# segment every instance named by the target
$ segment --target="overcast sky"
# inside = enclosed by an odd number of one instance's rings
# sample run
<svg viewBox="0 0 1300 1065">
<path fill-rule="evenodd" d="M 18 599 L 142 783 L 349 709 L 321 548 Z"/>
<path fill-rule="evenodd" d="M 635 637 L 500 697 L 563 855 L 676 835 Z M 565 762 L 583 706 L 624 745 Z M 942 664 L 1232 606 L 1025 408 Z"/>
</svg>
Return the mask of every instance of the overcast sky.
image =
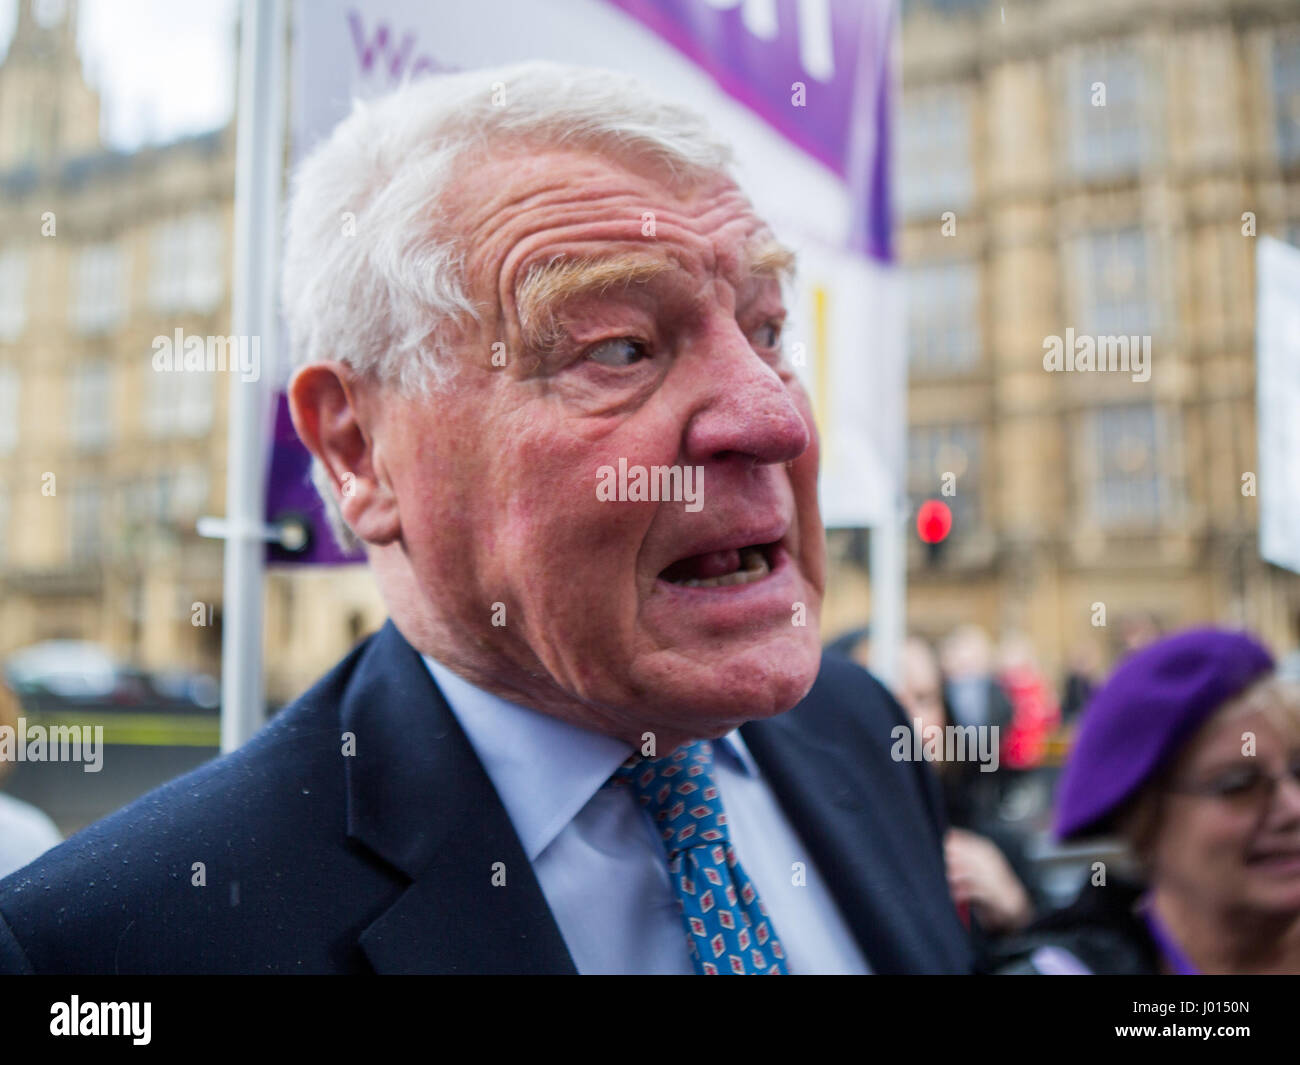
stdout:
<svg viewBox="0 0 1300 1065">
<path fill-rule="evenodd" d="M 102 103 L 101 131 L 107 143 L 123 150 L 224 126 L 233 113 L 236 62 L 235 40 L 238 0 L 81 0 L 78 44 L 87 81 L 100 91 Z M 20 0 L 0 0 L 0 52 L 7 54 Z M 60 10 L 62 0 L 42 0 L 42 7 Z"/>
</svg>

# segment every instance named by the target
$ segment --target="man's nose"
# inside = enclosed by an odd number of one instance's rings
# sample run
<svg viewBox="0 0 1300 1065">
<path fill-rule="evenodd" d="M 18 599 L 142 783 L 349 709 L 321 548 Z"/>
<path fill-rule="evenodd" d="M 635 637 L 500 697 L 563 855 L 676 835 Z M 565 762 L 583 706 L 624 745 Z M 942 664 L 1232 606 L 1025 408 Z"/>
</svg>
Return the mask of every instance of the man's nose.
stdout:
<svg viewBox="0 0 1300 1065">
<path fill-rule="evenodd" d="M 719 331 L 695 368 L 701 397 L 685 433 L 686 456 L 693 462 L 717 461 L 735 457 L 761 464 L 788 462 L 800 456 L 811 444 L 811 431 L 794 400 L 791 388 L 770 362 L 758 354 L 736 325 Z"/>
</svg>

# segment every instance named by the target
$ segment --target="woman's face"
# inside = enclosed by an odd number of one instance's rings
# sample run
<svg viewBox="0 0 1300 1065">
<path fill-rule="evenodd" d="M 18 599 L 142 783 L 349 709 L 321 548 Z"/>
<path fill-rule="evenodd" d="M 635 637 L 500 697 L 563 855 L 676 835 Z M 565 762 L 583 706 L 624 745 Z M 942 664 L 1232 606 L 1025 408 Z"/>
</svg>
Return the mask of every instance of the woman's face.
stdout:
<svg viewBox="0 0 1300 1065">
<path fill-rule="evenodd" d="M 1190 743 L 1172 772 L 1151 857 L 1153 879 L 1200 905 L 1222 912 L 1269 914 L 1300 913 L 1300 737 L 1283 729 L 1275 717 L 1260 710 L 1243 709 L 1211 719 Z"/>
</svg>

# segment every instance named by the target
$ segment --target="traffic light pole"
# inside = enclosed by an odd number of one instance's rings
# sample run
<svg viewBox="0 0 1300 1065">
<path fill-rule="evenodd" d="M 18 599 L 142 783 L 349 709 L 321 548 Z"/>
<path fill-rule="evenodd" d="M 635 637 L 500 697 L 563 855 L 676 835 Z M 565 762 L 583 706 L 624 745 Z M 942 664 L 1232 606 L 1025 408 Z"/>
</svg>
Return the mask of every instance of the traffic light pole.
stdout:
<svg viewBox="0 0 1300 1065">
<path fill-rule="evenodd" d="M 906 548 L 905 531 L 906 513 L 896 499 L 886 519 L 870 529 L 869 550 L 871 613 L 871 668 L 875 676 L 888 687 L 895 688 L 901 676 L 901 651 L 906 632 Z"/>
</svg>

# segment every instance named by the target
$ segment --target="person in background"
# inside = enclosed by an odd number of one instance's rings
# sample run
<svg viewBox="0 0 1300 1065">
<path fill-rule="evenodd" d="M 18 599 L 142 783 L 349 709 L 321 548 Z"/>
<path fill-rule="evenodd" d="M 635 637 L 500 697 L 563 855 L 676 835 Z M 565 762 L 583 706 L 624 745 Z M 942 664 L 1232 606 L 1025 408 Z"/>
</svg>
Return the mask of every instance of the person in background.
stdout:
<svg viewBox="0 0 1300 1065">
<path fill-rule="evenodd" d="M 1036 768 L 1041 764 L 1046 753 L 1048 738 L 1059 722 L 1060 712 L 1049 683 L 1037 664 L 1037 655 L 1031 642 L 1024 635 L 1012 633 L 1004 637 L 999 653 L 998 684 L 1012 706 L 1011 720 L 1003 736 L 1003 762 L 1011 770 Z"/>
<path fill-rule="evenodd" d="M 945 857 L 951 894 L 960 912 L 973 915 L 972 930 L 978 949 L 986 938 L 1011 932 L 1028 924 L 1041 904 L 1032 868 L 1019 837 L 997 823 L 996 772 L 986 774 L 975 761 L 930 763 L 941 783 L 950 827 L 945 837 Z M 913 636 L 904 643 L 898 697 L 915 729 L 919 720 L 923 736 L 933 726 L 943 729 L 952 719 L 944 698 L 945 686 L 934 651 L 925 640 Z"/>
<path fill-rule="evenodd" d="M 1091 640 L 1085 640 L 1072 646 L 1067 653 L 1066 674 L 1064 682 L 1061 703 L 1062 718 L 1067 725 L 1072 724 L 1097 689 L 1101 670 L 1099 653 L 1096 643 Z"/>
<path fill-rule="evenodd" d="M 996 971 L 1007 973 L 1181 974 L 1300 973 L 1300 688 L 1278 679 L 1270 653 L 1248 634 L 1204 627 L 1170 636 L 1142 648 L 1123 662 L 1086 709 L 1059 788 L 1056 831 L 1062 841 L 1116 833 L 1130 850 L 1136 873 L 1125 875 L 1094 862 L 1091 879 L 1073 905 L 1046 918 L 1003 947 Z"/>
<path fill-rule="evenodd" d="M 990 725 L 1005 729 L 1012 720 L 1012 707 L 995 676 L 992 644 L 984 629 L 974 623 L 956 627 L 941 644 L 940 659 L 945 685 L 945 697 L 952 722 L 959 725 Z"/>
<path fill-rule="evenodd" d="M 0 792 L 0 879 L 23 867 L 60 842 L 62 838 L 53 821 L 36 807 Z M 0 730 L 16 730 L 20 711 L 18 700 L 4 684 L 0 681 Z M 8 773 L 11 767 L 8 761 L 0 756 L 0 780 Z"/>
</svg>

